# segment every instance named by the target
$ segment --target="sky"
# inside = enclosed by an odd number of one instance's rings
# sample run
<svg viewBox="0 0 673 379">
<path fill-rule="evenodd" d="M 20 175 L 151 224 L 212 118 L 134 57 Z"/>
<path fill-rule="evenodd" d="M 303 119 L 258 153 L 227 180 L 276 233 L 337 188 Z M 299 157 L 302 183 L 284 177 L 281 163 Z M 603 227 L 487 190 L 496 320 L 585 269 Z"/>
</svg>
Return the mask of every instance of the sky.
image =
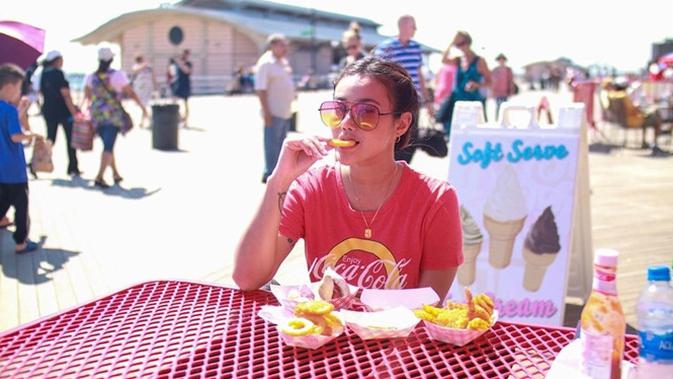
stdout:
<svg viewBox="0 0 673 379">
<path fill-rule="evenodd" d="M 284 3 L 372 19 L 382 25 L 378 32 L 385 35 L 396 35 L 396 19 L 403 14 L 411 14 L 416 18 L 417 26 L 415 40 L 443 51 L 457 30 L 466 30 L 472 35 L 474 51 L 486 58 L 490 66 L 495 65 L 494 57 L 502 51 L 509 59 L 509 65 L 518 71 L 525 64 L 542 60 L 553 60 L 562 56 L 572 59 L 575 63 L 586 66 L 591 64 L 610 65 L 622 71 L 639 71 L 645 67 L 651 55 L 651 44 L 673 37 L 670 16 L 673 12 L 673 1 L 645 0 L 622 2 L 603 0 L 475 0 L 447 1 L 427 0 L 401 1 L 325 0 L 289 0 Z M 96 0 L 62 0 L 58 1 L 38 0 L 12 1 L 12 7 L 4 7 L 0 19 L 22 21 L 47 30 L 45 52 L 56 48 L 65 55 L 65 70 L 71 72 L 86 72 L 95 68 L 95 47 L 85 47 L 69 41 L 93 30 L 107 21 L 124 13 L 142 9 L 156 8 L 167 0 L 117 0 L 104 2 Z M 431 68 L 437 65 L 437 57 L 431 61 Z"/>
</svg>

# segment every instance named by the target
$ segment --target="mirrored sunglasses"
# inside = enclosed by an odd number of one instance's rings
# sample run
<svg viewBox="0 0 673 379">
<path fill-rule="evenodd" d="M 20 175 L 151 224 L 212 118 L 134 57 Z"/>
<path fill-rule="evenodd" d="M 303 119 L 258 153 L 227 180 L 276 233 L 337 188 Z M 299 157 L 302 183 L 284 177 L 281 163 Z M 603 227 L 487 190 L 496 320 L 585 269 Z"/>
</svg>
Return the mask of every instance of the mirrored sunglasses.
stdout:
<svg viewBox="0 0 673 379">
<path fill-rule="evenodd" d="M 331 128 L 335 128 L 339 127 L 349 112 L 352 119 L 359 128 L 363 130 L 368 131 L 375 129 L 378 124 L 379 117 L 394 114 L 398 114 L 398 112 L 393 112 L 381 113 L 377 107 L 371 104 L 365 103 L 353 103 L 349 106 L 347 103 L 339 101 L 325 101 L 320 106 L 319 110 L 322 122 L 327 126 Z"/>
</svg>

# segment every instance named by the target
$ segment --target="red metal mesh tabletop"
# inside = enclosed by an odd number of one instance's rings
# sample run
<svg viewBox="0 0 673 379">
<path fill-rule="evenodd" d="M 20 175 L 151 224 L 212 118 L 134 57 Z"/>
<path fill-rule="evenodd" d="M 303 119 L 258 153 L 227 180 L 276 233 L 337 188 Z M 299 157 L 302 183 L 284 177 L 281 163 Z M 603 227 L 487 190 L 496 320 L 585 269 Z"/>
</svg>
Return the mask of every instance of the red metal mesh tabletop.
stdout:
<svg viewBox="0 0 673 379">
<path fill-rule="evenodd" d="M 276 377 L 280 378 L 339 377 L 355 378 L 366 377 L 470 377 L 501 378 L 543 377 L 557 353 L 574 338 L 574 330 L 521 325 L 500 322 L 484 335 L 463 347 L 456 347 L 429 339 L 424 328 L 420 325 L 407 339 L 363 341 L 353 333 L 348 332 L 319 349 L 312 351 L 284 345 L 274 326 L 256 316 L 261 305 L 276 303 L 272 295 L 262 291 L 245 293 L 235 289 L 186 282 L 159 281 L 140 284 L 95 301 L 4 333 L 0 335 L 0 378 L 29 377 L 159 377 L 187 377 L 191 378 L 216 377 Z M 637 338 L 627 335 L 625 359 L 635 362 L 637 355 Z"/>
</svg>

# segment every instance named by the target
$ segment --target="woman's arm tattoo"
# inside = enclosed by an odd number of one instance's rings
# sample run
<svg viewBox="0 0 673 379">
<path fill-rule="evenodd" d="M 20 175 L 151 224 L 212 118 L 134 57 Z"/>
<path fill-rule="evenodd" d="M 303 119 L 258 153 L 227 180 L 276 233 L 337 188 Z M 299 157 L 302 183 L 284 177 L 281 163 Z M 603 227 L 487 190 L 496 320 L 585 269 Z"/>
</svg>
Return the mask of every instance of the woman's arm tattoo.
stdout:
<svg viewBox="0 0 673 379">
<path fill-rule="evenodd" d="M 283 208 L 283 206 L 284 200 L 286 196 L 287 192 L 279 192 L 278 195 L 278 207 L 281 212 Z M 293 247 L 296 241 L 291 238 L 287 238 L 287 242 Z"/>
<path fill-rule="evenodd" d="M 286 196 L 287 192 L 279 192 L 278 195 L 278 209 L 282 212 L 284 200 Z"/>
</svg>

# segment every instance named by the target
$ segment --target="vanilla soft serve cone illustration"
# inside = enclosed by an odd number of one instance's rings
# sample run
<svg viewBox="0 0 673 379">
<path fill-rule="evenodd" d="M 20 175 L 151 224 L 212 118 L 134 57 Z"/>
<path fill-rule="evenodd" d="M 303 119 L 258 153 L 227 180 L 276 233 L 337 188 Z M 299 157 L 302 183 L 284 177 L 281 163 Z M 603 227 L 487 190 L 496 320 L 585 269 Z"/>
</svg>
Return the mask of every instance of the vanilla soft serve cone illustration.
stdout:
<svg viewBox="0 0 673 379">
<path fill-rule="evenodd" d="M 543 212 L 532 226 L 527 235 L 524 243 L 523 256 L 526 262 L 524 276 L 523 287 L 532 292 L 538 291 L 542 283 L 547 269 L 555 260 L 560 250 L 559 236 L 555 218 L 549 205 Z"/>
<path fill-rule="evenodd" d="M 481 250 L 483 236 L 477 224 L 470 214 L 462 205 L 460 208 L 461 221 L 463 238 L 463 250 L 464 262 L 458 269 L 458 280 L 461 285 L 465 286 L 469 286 L 473 284 L 475 280 L 476 260 Z"/>
<path fill-rule="evenodd" d="M 495 268 L 501 269 L 506 267 L 510 264 L 514 242 L 516 237 L 522 229 L 527 213 L 525 198 L 515 171 L 511 165 L 504 165 L 497 179 L 495 187 L 486 202 L 484 209 L 484 227 L 489 235 L 489 263 Z"/>
</svg>

